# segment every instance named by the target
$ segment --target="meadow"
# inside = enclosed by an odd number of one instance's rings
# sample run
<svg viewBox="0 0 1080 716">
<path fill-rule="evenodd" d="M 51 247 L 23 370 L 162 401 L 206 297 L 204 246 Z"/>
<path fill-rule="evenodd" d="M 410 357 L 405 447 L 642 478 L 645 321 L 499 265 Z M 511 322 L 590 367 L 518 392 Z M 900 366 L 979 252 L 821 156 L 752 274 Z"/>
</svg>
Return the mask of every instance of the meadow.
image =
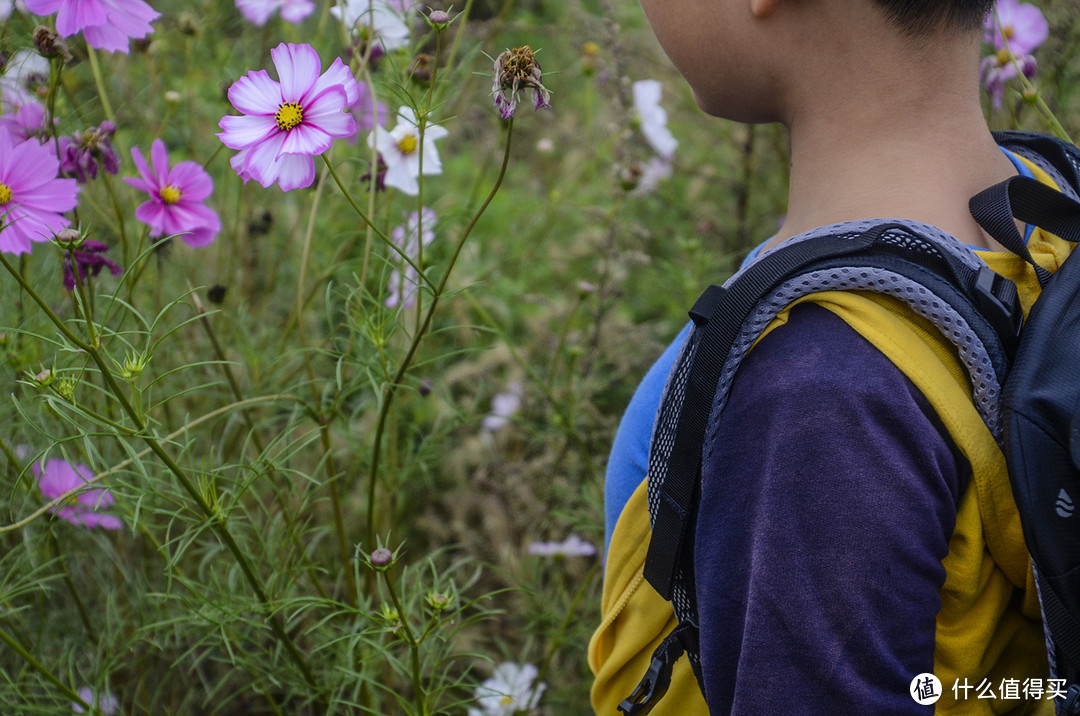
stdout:
<svg viewBox="0 0 1080 716">
<path fill-rule="evenodd" d="M 139 0 L 81 0 L 110 8 L 122 31 L 99 19 L 77 32 L 53 0 L 0 3 L 3 73 L 0 83 L 0 363 L 0 714 L 589 713 L 587 641 L 598 620 L 604 536 L 603 478 L 611 438 L 636 383 L 679 328 L 703 287 L 721 281 L 783 221 L 787 139 L 777 126 L 746 126 L 706 117 L 664 57 L 635 2 L 604 0 L 473 0 L 408 7 L 397 0 L 170 0 L 142 19 Z M 992 126 L 1080 135 L 1080 29 L 1074 0 L 1040 0 L 1050 35 L 1031 51 L 1030 80 L 988 43 L 985 107 Z M 50 231 L 34 238 L 18 232 L 36 221 Z M 52 207 L 29 215 L 20 197 Z"/>
</svg>

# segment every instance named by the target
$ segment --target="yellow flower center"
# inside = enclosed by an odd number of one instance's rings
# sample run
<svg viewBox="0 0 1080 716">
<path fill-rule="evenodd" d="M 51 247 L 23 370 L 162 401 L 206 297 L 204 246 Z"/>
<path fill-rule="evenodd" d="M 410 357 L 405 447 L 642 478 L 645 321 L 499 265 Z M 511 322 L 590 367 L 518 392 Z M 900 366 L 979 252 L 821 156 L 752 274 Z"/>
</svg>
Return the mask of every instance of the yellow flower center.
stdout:
<svg viewBox="0 0 1080 716">
<path fill-rule="evenodd" d="M 1008 40 L 1012 39 L 1015 33 L 1014 27 L 1011 25 L 1007 25 L 1000 29 L 1005 39 Z"/>
<path fill-rule="evenodd" d="M 4 184 L 0 182 L 0 205 L 4 205 L 8 203 L 12 200 L 12 192 L 11 188 Z"/>
<path fill-rule="evenodd" d="M 998 51 L 996 58 L 999 67 L 1003 67 L 1011 63 L 1012 57 L 1011 53 L 1006 49 L 1002 49 Z"/>
<path fill-rule="evenodd" d="M 290 102 L 281 104 L 275 116 L 275 120 L 279 129 L 283 131 L 288 131 L 301 124 L 303 120 L 303 111 L 301 105 L 296 102 Z"/>
<path fill-rule="evenodd" d="M 180 201 L 182 193 L 178 188 L 172 185 L 167 185 L 159 191 L 159 196 L 166 205 L 173 205 Z"/>
<path fill-rule="evenodd" d="M 398 141 L 397 145 L 403 154 L 410 154 L 415 152 L 417 148 L 417 137 L 411 134 L 407 134 Z"/>
<path fill-rule="evenodd" d="M 504 695 L 500 701 L 500 704 L 504 706 L 510 705 L 514 702 L 514 698 L 509 695 Z"/>
</svg>

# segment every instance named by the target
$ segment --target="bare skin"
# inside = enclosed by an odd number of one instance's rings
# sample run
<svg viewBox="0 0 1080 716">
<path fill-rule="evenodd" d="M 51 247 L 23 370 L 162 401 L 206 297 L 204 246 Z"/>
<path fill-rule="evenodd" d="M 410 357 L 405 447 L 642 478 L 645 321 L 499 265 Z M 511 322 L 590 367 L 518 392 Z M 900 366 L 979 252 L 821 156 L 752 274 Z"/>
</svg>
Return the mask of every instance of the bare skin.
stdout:
<svg viewBox="0 0 1080 716">
<path fill-rule="evenodd" d="M 982 231 L 968 213 L 968 198 L 1017 171 L 995 144 L 982 115 L 978 91 L 978 30 L 959 35 L 944 31 L 917 38 L 900 35 L 870 0 L 711 0 L 642 0 L 643 6 L 666 51 L 689 82 L 702 109 L 712 114 L 742 121 L 778 121 L 790 129 L 791 163 L 788 209 L 784 227 L 769 243 L 771 247 L 797 234 L 835 222 L 872 218 L 905 218 L 936 225 L 974 247 L 1002 249 Z"/>
</svg>

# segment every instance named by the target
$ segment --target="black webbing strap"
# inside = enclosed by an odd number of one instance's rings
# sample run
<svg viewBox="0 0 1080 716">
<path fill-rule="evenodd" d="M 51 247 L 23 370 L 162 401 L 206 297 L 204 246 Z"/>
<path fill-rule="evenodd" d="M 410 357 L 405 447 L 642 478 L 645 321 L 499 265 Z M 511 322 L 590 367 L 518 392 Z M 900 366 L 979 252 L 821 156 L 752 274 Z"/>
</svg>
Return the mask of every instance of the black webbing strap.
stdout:
<svg viewBox="0 0 1080 716">
<path fill-rule="evenodd" d="M 628 716 L 643 716 L 649 713 L 666 692 L 670 684 L 674 664 L 684 653 L 699 654 L 699 631 L 697 625 L 691 622 L 679 624 L 653 652 L 649 669 L 632 694 L 618 705 L 617 709 Z M 704 692 L 700 667 L 695 664 L 694 673 L 703 694 Z"/>
<path fill-rule="evenodd" d="M 1036 572 L 1039 583 L 1039 594 L 1043 615 L 1047 629 L 1050 633 L 1056 649 L 1065 659 L 1072 671 L 1057 676 L 1067 678 L 1072 683 L 1080 682 L 1080 629 L 1080 623 L 1062 602 L 1054 589 L 1044 577 L 1042 572 Z"/>
<path fill-rule="evenodd" d="M 679 417 L 671 457 L 658 489 L 658 503 L 652 527 L 652 534 L 644 568 L 645 577 L 661 596 L 670 601 L 680 555 L 688 554 L 685 543 L 700 481 L 701 452 L 712 403 L 726 357 L 744 322 L 760 299 L 794 271 L 819 260 L 855 253 L 871 245 L 882 232 L 872 231 L 850 238 L 828 237 L 792 244 L 764 257 L 747 269 L 729 289 L 711 286 L 690 313 L 702 335 L 694 355 L 705 356 L 705 360 L 694 360 L 687 380 L 686 395 Z M 724 298 L 724 312 L 715 310 Z"/>
<path fill-rule="evenodd" d="M 985 231 L 1007 249 L 1016 254 L 1032 265 L 1041 285 L 1045 285 L 1050 276 L 1049 272 L 1036 263 L 1015 224 L 1014 219 L 1035 225 L 1070 242 L 1080 242 L 1080 204 L 1049 186 L 1029 177 L 1016 176 L 990 187 L 973 197 L 968 204 L 971 214 Z"/>
</svg>

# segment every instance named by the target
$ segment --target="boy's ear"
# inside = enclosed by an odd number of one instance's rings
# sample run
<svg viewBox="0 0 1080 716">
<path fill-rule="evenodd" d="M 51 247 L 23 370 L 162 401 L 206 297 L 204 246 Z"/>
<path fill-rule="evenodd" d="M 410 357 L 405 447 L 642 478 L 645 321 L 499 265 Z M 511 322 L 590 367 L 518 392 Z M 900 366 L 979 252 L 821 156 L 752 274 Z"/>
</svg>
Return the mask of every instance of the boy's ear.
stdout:
<svg viewBox="0 0 1080 716">
<path fill-rule="evenodd" d="M 753 16 L 758 19 L 765 19 L 772 15 L 781 0 L 750 0 L 750 9 Z"/>
</svg>

